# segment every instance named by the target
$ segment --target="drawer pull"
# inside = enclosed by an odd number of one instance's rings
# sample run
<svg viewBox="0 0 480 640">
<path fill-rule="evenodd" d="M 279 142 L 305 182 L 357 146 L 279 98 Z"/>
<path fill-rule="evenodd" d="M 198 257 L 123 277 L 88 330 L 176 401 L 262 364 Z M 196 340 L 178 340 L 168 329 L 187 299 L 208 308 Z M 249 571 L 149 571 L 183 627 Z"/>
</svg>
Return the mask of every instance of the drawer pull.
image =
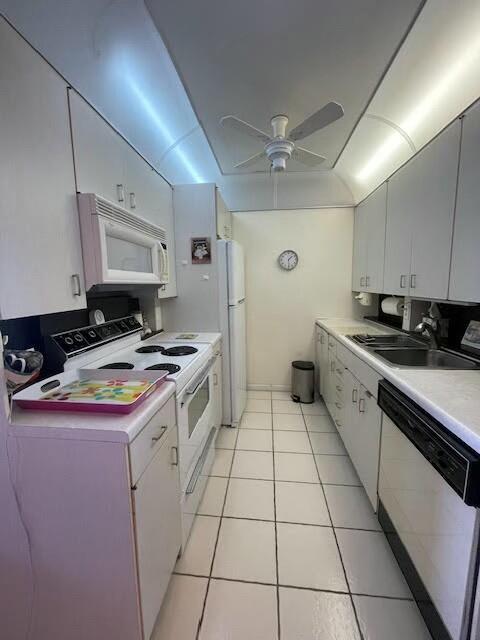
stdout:
<svg viewBox="0 0 480 640">
<path fill-rule="evenodd" d="M 341 410 L 342 409 L 342 405 L 340 403 L 336 402 L 335 405 L 337 408 L 337 409 Z"/>
<path fill-rule="evenodd" d="M 369 288 L 370 286 L 370 276 L 366 276 L 366 287 Z"/>
<path fill-rule="evenodd" d="M 400 278 L 400 288 L 406 288 L 406 275 L 401 275 Z"/>
<path fill-rule="evenodd" d="M 167 430 L 169 428 L 166 426 L 162 426 L 161 429 L 160 434 L 155 436 L 152 436 L 151 441 L 152 439 L 152 443 L 155 443 L 161 440 L 161 439 Z"/>
<path fill-rule="evenodd" d="M 357 403 L 358 395 L 358 390 L 354 388 L 353 390 L 352 388 L 352 402 L 353 404 Z"/>
<path fill-rule="evenodd" d="M 335 364 L 332 360 L 330 367 L 331 372 L 334 372 L 335 368 Z"/>
<path fill-rule="evenodd" d="M 336 371 L 339 375 L 343 375 L 343 370 L 342 370 L 338 368 L 337 367 Z"/>
<path fill-rule="evenodd" d="M 359 412 L 361 413 L 365 413 L 365 400 L 364 398 L 360 398 L 359 403 Z"/>
<path fill-rule="evenodd" d="M 172 466 L 178 466 L 178 447 L 176 446 L 172 446 L 171 450 L 172 462 Z"/>
<path fill-rule="evenodd" d="M 342 387 L 341 387 L 338 385 L 336 385 L 336 389 L 338 392 L 342 392 Z"/>
<path fill-rule="evenodd" d="M 125 192 L 123 184 L 117 184 L 116 186 L 117 194 L 117 198 L 118 202 L 124 202 L 125 198 Z"/>
</svg>

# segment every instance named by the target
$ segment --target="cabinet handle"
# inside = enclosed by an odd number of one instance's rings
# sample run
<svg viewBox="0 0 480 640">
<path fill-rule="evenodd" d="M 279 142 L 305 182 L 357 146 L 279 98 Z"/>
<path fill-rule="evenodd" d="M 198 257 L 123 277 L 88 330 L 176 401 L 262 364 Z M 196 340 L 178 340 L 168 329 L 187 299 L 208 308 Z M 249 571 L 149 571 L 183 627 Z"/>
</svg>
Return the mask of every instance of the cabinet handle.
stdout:
<svg viewBox="0 0 480 640">
<path fill-rule="evenodd" d="M 406 286 L 406 275 L 401 275 L 400 278 L 400 288 L 405 288 Z"/>
<path fill-rule="evenodd" d="M 81 284 L 80 275 L 78 274 L 73 274 L 71 277 L 73 293 L 73 296 L 78 297 L 82 295 Z"/>
<path fill-rule="evenodd" d="M 370 276 L 366 276 L 366 287 L 369 288 L 370 286 Z"/>
<path fill-rule="evenodd" d="M 324 335 L 321 335 L 320 339 L 320 343 L 323 344 L 325 343 Z"/>
<path fill-rule="evenodd" d="M 343 371 L 341 369 L 337 368 L 336 371 L 341 377 L 343 375 Z"/>
<path fill-rule="evenodd" d="M 364 287 L 365 285 L 365 277 L 361 277 L 360 280 L 360 287 Z"/>
<path fill-rule="evenodd" d="M 136 196 L 134 192 L 129 193 L 130 207 L 132 209 L 136 209 Z"/>
<path fill-rule="evenodd" d="M 364 398 L 360 398 L 359 403 L 359 412 L 361 413 L 365 413 L 365 400 Z"/>
<path fill-rule="evenodd" d="M 218 384 L 218 375 L 219 374 L 215 373 L 213 375 L 213 382 L 214 386 L 217 386 Z"/>
<path fill-rule="evenodd" d="M 172 446 L 171 451 L 172 459 L 172 463 L 171 461 L 172 466 L 178 466 L 178 447 L 176 446 Z"/>
<path fill-rule="evenodd" d="M 116 185 L 117 193 L 117 198 L 119 202 L 124 202 L 125 198 L 125 194 L 124 185 L 122 184 L 118 184 Z"/>
<path fill-rule="evenodd" d="M 410 279 L 410 287 L 412 288 L 416 288 L 416 274 L 411 274 Z"/>
<path fill-rule="evenodd" d="M 338 392 L 342 392 L 342 388 L 338 385 L 336 385 L 336 389 Z"/>
<path fill-rule="evenodd" d="M 341 410 L 342 409 L 342 405 L 340 403 L 336 402 L 335 405 L 337 408 L 337 409 Z"/>
<path fill-rule="evenodd" d="M 339 420 L 335 419 L 335 423 L 337 427 L 341 427 L 341 422 Z"/>
<path fill-rule="evenodd" d="M 331 372 L 334 372 L 335 368 L 335 362 L 332 361 L 330 367 Z"/>
<path fill-rule="evenodd" d="M 357 403 L 358 394 L 358 390 L 354 388 L 353 390 L 352 388 L 352 402 L 353 404 Z"/>
<path fill-rule="evenodd" d="M 152 436 L 151 441 L 152 439 L 152 443 L 155 443 L 159 441 L 163 436 L 167 430 L 168 427 L 166 426 L 162 426 L 160 432 L 160 434 L 156 436 Z"/>
</svg>

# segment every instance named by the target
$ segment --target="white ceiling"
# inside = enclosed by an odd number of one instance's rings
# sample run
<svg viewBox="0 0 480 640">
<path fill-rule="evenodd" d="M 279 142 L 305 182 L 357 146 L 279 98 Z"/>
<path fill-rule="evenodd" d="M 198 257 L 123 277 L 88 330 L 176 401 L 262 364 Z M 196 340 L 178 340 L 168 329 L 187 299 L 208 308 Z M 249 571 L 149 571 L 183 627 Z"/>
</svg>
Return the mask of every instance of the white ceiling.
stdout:
<svg viewBox="0 0 480 640">
<path fill-rule="evenodd" d="M 270 170 L 266 160 L 249 169 L 235 170 L 234 165 L 261 150 L 261 143 L 236 132 L 226 130 L 218 124 L 221 116 L 233 114 L 270 133 L 270 118 L 277 113 L 288 114 L 292 128 L 331 99 L 343 104 L 345 117 L 303 141 L 302 145 L 326 157 L 327 161 L 321 165 L 320 170 L 332 168 L 421 4 L 421 0 L 295 0 L 241 0 L 203 0 L 195 3 L 190 0 L 146 0 L 146 4 L 174 62 L 223 174 Z M 302 165 L 290 160 L 287 171 L 310 171 Z"/>
</svg>

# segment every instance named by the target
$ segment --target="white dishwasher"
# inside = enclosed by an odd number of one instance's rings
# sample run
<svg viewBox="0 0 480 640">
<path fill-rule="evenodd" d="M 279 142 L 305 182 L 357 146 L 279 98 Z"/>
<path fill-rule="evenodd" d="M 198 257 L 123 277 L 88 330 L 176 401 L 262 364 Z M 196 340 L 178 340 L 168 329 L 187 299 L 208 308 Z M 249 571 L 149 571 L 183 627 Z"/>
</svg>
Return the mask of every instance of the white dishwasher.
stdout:
<svg viewBox="0 0 480 640">
<path fill-rule="evenodd" d="M 379 519 L 434 640 L 474 640 L 476 635 L 472 628 L 473 604 L 478 575 L 478 543 L 480 492 L 480 455 L 461 442 L 436 420 L 388 382 L 380 381 L 378 403 L 383 412 L 379 481 Z"/>
</svg>

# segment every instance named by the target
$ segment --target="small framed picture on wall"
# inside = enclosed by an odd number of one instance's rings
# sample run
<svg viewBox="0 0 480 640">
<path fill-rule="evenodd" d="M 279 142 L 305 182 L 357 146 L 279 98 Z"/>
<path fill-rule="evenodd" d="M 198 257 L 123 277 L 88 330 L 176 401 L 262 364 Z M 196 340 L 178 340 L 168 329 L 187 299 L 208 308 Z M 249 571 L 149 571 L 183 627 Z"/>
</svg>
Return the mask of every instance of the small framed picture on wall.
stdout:
<svg viewBox="0 0 480 640">
<path fill-rule="evenodd" d="M 211 264 L 211 239 L 208 237 L 201 237 L 197 238 L 191 238 L 191 252 L 192 264 Z"/>
</svg>

